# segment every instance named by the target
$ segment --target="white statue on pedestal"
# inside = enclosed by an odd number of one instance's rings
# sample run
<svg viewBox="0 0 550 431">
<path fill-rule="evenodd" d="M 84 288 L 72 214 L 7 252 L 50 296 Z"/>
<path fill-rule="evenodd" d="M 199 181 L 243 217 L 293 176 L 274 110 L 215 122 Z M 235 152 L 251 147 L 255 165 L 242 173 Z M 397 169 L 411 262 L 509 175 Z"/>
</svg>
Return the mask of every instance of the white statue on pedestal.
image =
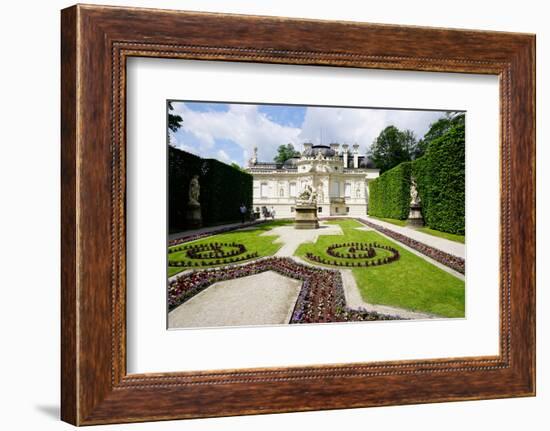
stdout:
<svg viewBox="0 0 550 431">
<path fill-rule="evenodd" d="M 416 180 L 413 177 L 411 180 L 410 192 L 411 200 L 410 204 L 416 206 L 420 204 L 420 198 L 418 193 Z"/>
<path fill-rule="evenodd" d="M 410 210 L 407 222 L 408 225 L 415 227 L 420 227 L 424 225 L 420 202 L 420 197 L 417 188 L 417 184 L 415 179 L 411 177 L 410 195 L 411 199 L 410 204 Z"/>
<path fill-rule="evenodd" d="M 200 206 L 199 198 L 200 196 L 200 186 L 198 178 L 198 175 L 194 175 L 190 181 L 188 197 L 189 198 L 188 203 L 189 206 Z"/>
<path fill-rule="evenodd" d="M 296 199 L 296 205 L 316 206 L 317 200 L 317 194 L 312 188 L 310 185 L 307 185 L 305 189 L 300 194 Z"/>
</svg>

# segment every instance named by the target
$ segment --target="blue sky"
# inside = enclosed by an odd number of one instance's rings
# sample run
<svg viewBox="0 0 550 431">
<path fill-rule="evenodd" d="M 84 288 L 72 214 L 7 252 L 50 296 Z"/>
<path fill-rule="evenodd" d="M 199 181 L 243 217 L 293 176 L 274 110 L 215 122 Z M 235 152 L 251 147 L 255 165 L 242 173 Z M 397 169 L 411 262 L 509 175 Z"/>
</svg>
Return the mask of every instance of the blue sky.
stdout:
<svg viewBox="0 0 550 431">
<path fill-rule="evenodd" d="M 183 117 L 183 126 L 175 133 L 170 133 L 170 141 L 175 146 L 205 158 L 215 158 L 227 163 L 236 163 L 242 166 L 246 165 L 253 152 L 253 148 L 257 145 L 259 161 L 272 161 L 278 146 L 283 144 L 292 143 L 296 149 L 301 150 L 304 142 L 323 143 L 337 142 L 360 145 L 360 153 L 364 154 L 373 141 L 386 126 L 393 125 L 401 129 L 411 129 L 417 138 L 421 138 L 432 123 L 446 113 L 442 111 L 429 111 L 361 108 L 329 107 L 314 107 L 294 105 L 240 104 L 201 102 L 172 102 L 175 112 Z"/>
<path fill-rule="evenodd" d="M 284 126 L 299 127 L 303 124 L 305 117 L 307 108 L 303 106 L 267 105 L 258 105 L 258 112 L 266 115 L 268 119 Z"/>
</svg>

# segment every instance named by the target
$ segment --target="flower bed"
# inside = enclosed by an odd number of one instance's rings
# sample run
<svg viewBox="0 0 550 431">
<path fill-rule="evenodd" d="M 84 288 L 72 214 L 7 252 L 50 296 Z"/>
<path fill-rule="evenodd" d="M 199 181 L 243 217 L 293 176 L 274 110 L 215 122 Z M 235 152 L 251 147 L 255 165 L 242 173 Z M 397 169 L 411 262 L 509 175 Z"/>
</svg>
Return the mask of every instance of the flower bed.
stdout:
<svg viewBox="0 0 550 431">
<path fill-rule="evenodd" d="M 168 306 L 171 311 L 214 283 L 253 275 L 267 271 L 274 271 L 284 276 L 302 281 L 302 286 L 299 294 L 289 323 L 320 323 L 353 321 L 394 320 L 399 318 L 361 309 L 352 309 L 347 307 L 340 272 L 333 270 L 316 268 L 298 263 L 289 258 L 265 258 L 248 264 L 190 272 L 171 282 L 168 289 Z"/>
<path fill-rule="evenodd" d="M 309 252 L 304 256 L 310 261 L 326 265 L 349 267 L 366 267 L 377 266 L 391 263 L 398 260 L 400 257 L 398 250 L 389 246 L 379 244 L 375 242 L 370 243 L 358 242 L 349 242 L 345 243 L 339 243 L 331 244 L 326 250 L 326 255 L 335 258 L 332 259 Z M 384 250 L 390 252 L 390 255 L 382 256 L 378 256 L 376 249 Z"/>
<path fill-rule="evenodd" d="M 387 236 L 404 244 L 437 261 L 450 268 L 455 270 L 460 273 L 465 274 L 465 259 L 450 254 L 425 244 L 389 229 L 363 219 L 357 219 L 362 223 L 382 233 Z"/>
<path fill-rule="evenodd" d="M 326 249 L 327 254 L 334 257 L 343 258 L 351 258 L 355 259 L 360 258 L 372 258 L 376 256 L 376 252 L 374 243 L 355 243 L 351 243 L 333 244 Z M 340 252 L 337 250 L 341 248 L 349 248 L 347 253 Z M 366 251 L 366 253 L 361 253 L 362 251 Z"/>
<path fill-rule="evenodd" d="M 169 266 L 184 267 L 206 266 L 235 263 L 259 257 L 258 252 L 247 253 L 246 247 L 242 244 L 233 242 L 231 243 L 222 243 L 214 242 L 203 244 L 189 244 L 171 248 L 167 251 L 169 255 L 181 251 L 186 251 L 185 255 L 188 260 L 169 260 Z"/>
</svg>

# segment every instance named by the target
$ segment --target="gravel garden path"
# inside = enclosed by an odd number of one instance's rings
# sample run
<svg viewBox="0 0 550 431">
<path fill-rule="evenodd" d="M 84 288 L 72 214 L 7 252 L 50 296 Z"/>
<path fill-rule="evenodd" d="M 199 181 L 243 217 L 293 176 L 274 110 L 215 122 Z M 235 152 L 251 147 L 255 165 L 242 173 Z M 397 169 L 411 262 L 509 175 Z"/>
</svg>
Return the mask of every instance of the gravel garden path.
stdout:
<svg viewBox="0 0 550 431">
<path fill-rule="evenodd" d="M 264 233 L 261 235 L 276 235 L 280 237 L 274 243 L 282 243 L 283 245 L 274 256 L 281 257 L 294 257 L 295 250 L 302 244 L 308 242 L 314 243 L 320 235 L 343 235 L 343 232 L 340 226 L 333 224 L 329 224 L 321 220 L 319 229 L 307 229 L 299 230 L 295 229 L 293 225 L 283 226 L 279 226 Z"/>
<path fill-rule="evenodd" d="M 302 285 L 301 281 L 289 278 L 272 271 L 267 271 L 262 273 L 232 280 L 215 283 L 169 313 L 168 318 L 168 328 L 212 327 L 223 326 L 246 326 L 288 324 L 292 316 L 295 304 Z"/>
<path fill-rule="evenodd" d="M 409 227 L 403 227 L 399 226 L 367 216 L 366 220 L 372 223 L 406 236 L 422 243 L 458 257 L 465 258 L 465 244 L 445 239 L 421 232 Z"/>
<path fill-rule="evenodd" d="M 240 223 L 240 222 L 221 225 L 212 226 L 200 228 L 193 230 L 187 230 L 183 232 L 172 233 L 168 235 L 168 240 L 170 241 L 185 237 L 192 235 L 198 235 L 217 231 L 224 228 L 231 229 L 243 229 L 249 228 L 251 229 L 256 228 L 259 223 L 257 222 L 250 222 Z"/>
</svg>

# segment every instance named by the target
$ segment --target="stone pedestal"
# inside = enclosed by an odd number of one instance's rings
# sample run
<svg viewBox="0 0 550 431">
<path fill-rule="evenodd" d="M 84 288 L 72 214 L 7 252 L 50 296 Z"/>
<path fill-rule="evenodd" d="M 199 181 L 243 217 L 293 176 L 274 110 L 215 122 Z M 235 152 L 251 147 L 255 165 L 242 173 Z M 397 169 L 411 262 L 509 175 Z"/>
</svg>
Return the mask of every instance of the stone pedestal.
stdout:
<svg viewBox="0 0 550 431">
<path fill-rule="evenodd" d="M 295 211 L 295 224 L 294 222 L 295 229 L 315 229 L 319 228 L 319 224 L 317 214 L 317 206 L 311 205 L 306 206 L 296 206 Z"/>
<path fill-rule="evenodd" d="M 188 204 L 185 215 L 187 224 L 189 228 L 198 228 L 202 226 L 202 220 L 201 207 L 199 203 L 199 205 L 193 204 Z"/>
<path fill-rule="evenodd" d="M 412 227 L 423 227 L 424 223 L 421 211 L 421 206 L 418 204 L 411 204 L 410 208 L 410 212 L 407 221 L 407 225 L 411 226 Z"/>
</svg>

